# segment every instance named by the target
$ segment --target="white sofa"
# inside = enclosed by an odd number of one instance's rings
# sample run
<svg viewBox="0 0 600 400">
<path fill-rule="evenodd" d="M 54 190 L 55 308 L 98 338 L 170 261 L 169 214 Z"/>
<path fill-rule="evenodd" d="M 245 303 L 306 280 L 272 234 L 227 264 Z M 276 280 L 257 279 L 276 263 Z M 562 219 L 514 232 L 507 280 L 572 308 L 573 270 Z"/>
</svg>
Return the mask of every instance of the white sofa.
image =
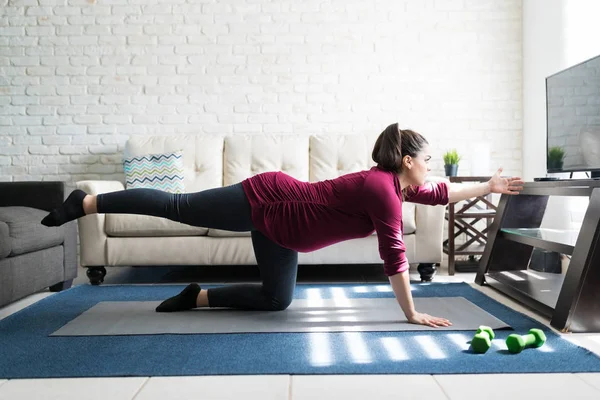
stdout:
<svg viewBox="0 0 600 400">
<path fill-rule="evenodd" d="M 185 192 L 191 192 L 233 184 L 263 171 L 282 171 L 303 181 L 315 181 L 333 178 L 346 173 L 367 169 L 374 165 L 371 159 L 371 152 L 376 136 L 350 135 L 337 136 L 261 135 L 240 135 L 226 136 L 206 135 L 134 136 L 127 141 L 125 152 L 132 156 L 182 150 L 185 170 Z M 194 227 L 161 218 L 137 215 L 113 214 L 95 214 L 78 219 L 80 242 L 81 265 L 88 268 L 88 276 L 92 284 L 101 284 L 106 273 L 105 266 L 224 265 L 256 265 L 249 233 L 239 233 Z M 444 219 L 444 206 L 428 206 L 406 202 L 403 206 L 403 217 L 407 255 L 410 263 L 434 264 L 442 262 L 442 242 Z M 376 234 L 369 237 L 342 242 L 314 252 L 299 254 L 299 264 L 381 264 Z M 91 194 L 96 194 L 124 190 L 122 181 L 86 181 L 77 182 L 77 187 Z"/>
</svg>

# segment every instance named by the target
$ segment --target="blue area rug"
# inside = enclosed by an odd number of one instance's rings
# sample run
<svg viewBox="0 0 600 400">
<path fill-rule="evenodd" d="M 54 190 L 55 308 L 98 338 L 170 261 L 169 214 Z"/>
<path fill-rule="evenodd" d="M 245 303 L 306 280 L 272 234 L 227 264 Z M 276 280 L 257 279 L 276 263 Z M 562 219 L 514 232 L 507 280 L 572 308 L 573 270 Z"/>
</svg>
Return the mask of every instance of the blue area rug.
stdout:
<svg viewBox="0 0 600 400">
<path fill-rule="evenodd" d="M 513 327 L 519 334 L 524 334 L 531 328 L 542 328 L 549 339 L 542 348 L 528 349 L 517 355 L 509 354 L 503 345 L 505 339 L 513 330 L 498 331 L 494 345 L 486 354 L 473 354 L 469 347 L 472 332 L 442 331 L 223 334 L 56 337 L 48 335 L 100 301 L 158 301 L 178 293 L 184 285 L 152 286 L 110 285 L 96 286 L 82 285 L 50 296 L 0 321 L 0 378 L 19 378 L 220 375 L 255 374 L 443 374 L 600 372 L 600 358 L 587 350 L 572 344 L 534 320 L 506 307 L 464 283 L 413 284 L 413 297 L 462 296 Z M 393 297 L 388 285 L 337 284 L 333 285 L 298 285 L 295 298 L 307 298 L 307 289 L 319 289 L 322 298 L 330 298 L 342 290 L 346 297 Z"/>
</svg>

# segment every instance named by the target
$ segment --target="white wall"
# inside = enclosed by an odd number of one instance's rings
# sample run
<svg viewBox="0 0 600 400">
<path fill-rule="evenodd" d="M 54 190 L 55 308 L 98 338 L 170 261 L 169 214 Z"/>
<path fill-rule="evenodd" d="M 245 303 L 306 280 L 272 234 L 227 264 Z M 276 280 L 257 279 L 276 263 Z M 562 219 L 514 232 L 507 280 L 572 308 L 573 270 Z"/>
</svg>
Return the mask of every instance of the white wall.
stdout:
<svg viewBox="0 0 600 400">
<path fill-rule="evenodd" d="M 545 78 L 563 69 L 600 54 L 600 41 L 596 40 L 600 35 L 600 26 L 596 18 L 600 13 L 600 3 L 596 0 L 524 0 L 523 7 L 523 175 L 526 180 L 546 176 L 546 111 Z M 576 228 L 581 222 L 587 203 L 587 199 L 575 198 L 551 198 L 543 223 L 544 227 L 561 229 L 566 228 Z M 577 173 L 574 177 L 584 177 L 583 173 Z"/>
<path fill-rule="evenodd" d="M 594 39 L 600 37 L 600 27 L 596 18 L 600 13 L 600 3 L 596 0 L 524 0 L 523 5 L 523 148 L 523 175 L 528 180 L 546 175 L 546 109 L 545 78 L 559 71 L 600 54 L 600 41 Z"/>
<path fill-rule="evenodd" d="M 121 152 L 128 135 L 187 133 L 249 134 L 378 133 L 392 121 L 424 133 L 432 143 L 434 173 L 443 174 L 441 152 L 456 146 L 465 156 L 458 173 L 471 173 L 471 143 L 480 142 L 492 149 L 489 173 L 502 164 L 507 174 L 521 174 L 522 114 L 521 0 L 416 0 L 376 1 L 350 0 L 250 0 L 143 0 L 0 0 L 0 180 L 62 179 L 71 182 L 83 179 L 122 179 Z"/>
</svg>

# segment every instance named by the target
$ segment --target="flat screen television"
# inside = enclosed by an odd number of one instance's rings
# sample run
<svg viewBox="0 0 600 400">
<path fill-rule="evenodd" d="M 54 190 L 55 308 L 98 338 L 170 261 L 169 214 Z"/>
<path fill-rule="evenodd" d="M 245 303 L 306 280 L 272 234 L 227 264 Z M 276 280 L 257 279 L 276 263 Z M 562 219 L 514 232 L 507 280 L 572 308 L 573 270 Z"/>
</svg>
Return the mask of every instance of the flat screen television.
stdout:
<svg viewBox="0 0 600 400">
<path fill-rule="evenodd" d="M 546 77 L 547 134 L 546 159 L 548 173 L 588 171 L 592 173 L 592 177 L 600 177 L 600 55 Z"/>
</svg>

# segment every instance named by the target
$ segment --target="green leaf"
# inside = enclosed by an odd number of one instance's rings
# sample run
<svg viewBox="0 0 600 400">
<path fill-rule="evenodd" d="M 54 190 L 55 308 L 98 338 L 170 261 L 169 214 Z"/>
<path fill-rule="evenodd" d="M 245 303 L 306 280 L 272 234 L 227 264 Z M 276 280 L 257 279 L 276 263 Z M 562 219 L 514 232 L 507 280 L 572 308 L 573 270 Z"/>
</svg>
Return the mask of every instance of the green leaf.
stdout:
<svg viewBox="0 0 600 400">
<path fill-rule="evenodd" d="M 447 151 L 443 156 L 444 164 L 447 165 L 458 165 L 459 162 L 462 158 L 458 153 L 456 149 L 454 149 Z"/>
</svg>

